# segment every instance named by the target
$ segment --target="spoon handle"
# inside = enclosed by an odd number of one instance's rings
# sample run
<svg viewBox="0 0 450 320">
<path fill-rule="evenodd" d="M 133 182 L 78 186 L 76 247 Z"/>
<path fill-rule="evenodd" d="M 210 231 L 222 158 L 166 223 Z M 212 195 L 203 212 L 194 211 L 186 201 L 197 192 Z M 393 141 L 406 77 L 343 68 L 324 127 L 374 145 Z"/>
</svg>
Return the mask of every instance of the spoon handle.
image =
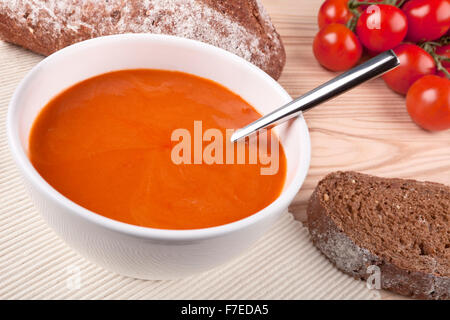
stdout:
<svg viewBox="0 0 450 320">
<path fill-rule="evenodd" d="M 234 132 L 231 138 L 232 142 L 251 134 L 263 128 L 272 127 L 299 115 L 299 114 L 308 110 L 351 89 L 369 80 L 379 76 L 398 66 L 400 62 L 398 58 L 392 50 L 388 50 L 336 77 L 314 89 L 295 99 L 287 104 L 246 126 Z"/>
</svg>

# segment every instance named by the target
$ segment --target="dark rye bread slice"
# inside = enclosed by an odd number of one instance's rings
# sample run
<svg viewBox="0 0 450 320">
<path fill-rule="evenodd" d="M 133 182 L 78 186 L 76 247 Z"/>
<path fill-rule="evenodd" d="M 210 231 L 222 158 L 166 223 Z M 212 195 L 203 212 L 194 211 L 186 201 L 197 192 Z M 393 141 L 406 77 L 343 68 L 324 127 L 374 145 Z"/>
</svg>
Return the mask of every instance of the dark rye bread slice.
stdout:
<svg viewBox="0 0 450 320">
<path fill-rule="evenodd" d="M 43 55 L 48 55 L 64 47 L 79 41 L 101 36 L 124 33 L 145 33 L 168 34 L 202 41 L 222 48 L 238 55 L 258 66 L 274 78 L 278 80 L 285 63 L 285 51 L 279 35 L 272 24 L 270 19 L 259 0 L 229 0 L 225 1 L 207 0 L 113 0 L 106 1 L 91 0 L 16 0 L 12 1 L 0 1 L 0 39 L 19 45 Z"/>
<path fill-rule="evenodd" d="M 336 172 L 328 175 L 318 184 L 309 202 L 307 212 L 309 229 L 313 243 L 337 268 L 353 277 L 366 280 L 370 275 L 367 268 L 371 265 L 377 265 L 381 272 L 381 287 L 403 295 L 429 299 L 450 299 L 450 187 L 436 183 L 411 180 L 381 178 L 354 172 Z"/>
</svg>

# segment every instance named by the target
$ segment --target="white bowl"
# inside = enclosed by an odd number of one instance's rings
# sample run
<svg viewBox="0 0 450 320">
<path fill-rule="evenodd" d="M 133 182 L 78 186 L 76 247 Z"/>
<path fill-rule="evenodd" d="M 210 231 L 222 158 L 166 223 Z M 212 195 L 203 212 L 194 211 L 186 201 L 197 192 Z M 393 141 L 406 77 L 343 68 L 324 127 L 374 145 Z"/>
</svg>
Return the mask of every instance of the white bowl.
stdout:
<svg viewBox="0 0 450 320">
<path fill-rule="evenodd" d="M 301 116 L 290 122 L 276 128 L 287 157 L 287 176 L 284 188 L 280 196 L 266 208 L 242 220 L 215 227 L 191 230 L 166 230 L 141 227 L 116 221 L 97 214 L 78 205 L 60 194 L 42 178 L 34 168 L 27 157 L 29 132 L 33 122 L 41 109 L 57 94 L 76 83 L 90 77 L 115 70 L 146 68 L 183 71 L 216 81 L 238 94 L 263 114 L 267 113 L 288 102 L 292 99 L 279 84 L 263 71 L 241 58 L 226 51 L 204 43 L 171 36 L 143 34 L 125 34 L 98 38 L 82 42 L 65 48 L 46 58 L 31 70 L 17 88 L 10 103 L 7 124 L 8 140 L 13 157 L 24 178 L 25 183 L 34 203 L 50 227 L 68 244 L 85 257 L 105 268 L 124 275 L 145 279 L 163 279 L 178 278 L 210 269 L 235 257 L 247 249 L 264 234 L 288 206 L 301 187 L 307 173 L 310 157 L 310 141 L 306 123 Z"/>
</svg>

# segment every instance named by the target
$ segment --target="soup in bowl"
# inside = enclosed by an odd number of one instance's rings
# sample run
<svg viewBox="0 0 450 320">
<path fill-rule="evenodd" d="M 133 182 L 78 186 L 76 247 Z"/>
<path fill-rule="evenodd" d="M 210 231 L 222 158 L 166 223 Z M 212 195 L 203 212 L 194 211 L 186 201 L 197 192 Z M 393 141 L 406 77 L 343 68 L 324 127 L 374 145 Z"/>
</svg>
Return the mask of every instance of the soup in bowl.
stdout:
<svg viewBox="0 0 450 320">
<path fill-rule="evenodd" d="M 110 72 L 85 80 L 65 90 L 47 104 L 34 122 L 30 135 L 28 156 L 36 170 L 55 189 L 74 202 L 94 212 L 115 220 L 146 227 L 165 229 L 196 229 L 217 226 L 236 221 L 256 213 L 274 201 L 281 192 L 286 174 L 286 161 L 283 149 L 276 136 L 266 132 L 232 144 L 229 137 L 235 127 L 240 127 L 262 116 L 239 96 L 213 81 L 181 72 L 145 69 Z"/>
<path fill-rule="evenodd" d="M 232 131 L 292 100 L 279 84 L 258 68 L 231 53 L 200 42 L 168 36 L 127 34 L 93 39 L 66 48 L 46 58 L 31 71 L 18 87 L 11 101 L 8 117 L 8 136 L 12 153 L 36 206 L 46 221 L 62 239 L 87 258 L 106 268 L 121 274 L 144 279 L 178 278 L 209 269 L 234 257 L 252 245 L 282 214 L 297 193 L 307 173 L 310 155 L 310 147 L 307 127 L 302 117 L 235 144 L 228 141 Z"/>
</svg>

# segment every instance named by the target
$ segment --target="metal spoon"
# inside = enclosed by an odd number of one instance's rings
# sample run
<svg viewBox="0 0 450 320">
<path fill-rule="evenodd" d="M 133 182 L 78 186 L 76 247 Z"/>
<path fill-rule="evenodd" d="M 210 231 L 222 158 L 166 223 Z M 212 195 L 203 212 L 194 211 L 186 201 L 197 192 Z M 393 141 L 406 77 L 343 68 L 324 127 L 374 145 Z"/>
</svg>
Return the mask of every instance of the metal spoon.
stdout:
<svg viewBox="0 0 450 320">
<path fill-rule="evenodd" d="M 285 105 L 242 128 L 235 131 L 231 137 L 231 142 L 234 142 L 259 130 L 265 128 L 272 127 L 299 115 L 304 112 L 355 87 L 362 83 L 379 76 L 392 69 L 398 66 L 400 62 L 398 58 L 392 50 L 388 50 L 367 61 L 312 90 Z"/>
</svg>

